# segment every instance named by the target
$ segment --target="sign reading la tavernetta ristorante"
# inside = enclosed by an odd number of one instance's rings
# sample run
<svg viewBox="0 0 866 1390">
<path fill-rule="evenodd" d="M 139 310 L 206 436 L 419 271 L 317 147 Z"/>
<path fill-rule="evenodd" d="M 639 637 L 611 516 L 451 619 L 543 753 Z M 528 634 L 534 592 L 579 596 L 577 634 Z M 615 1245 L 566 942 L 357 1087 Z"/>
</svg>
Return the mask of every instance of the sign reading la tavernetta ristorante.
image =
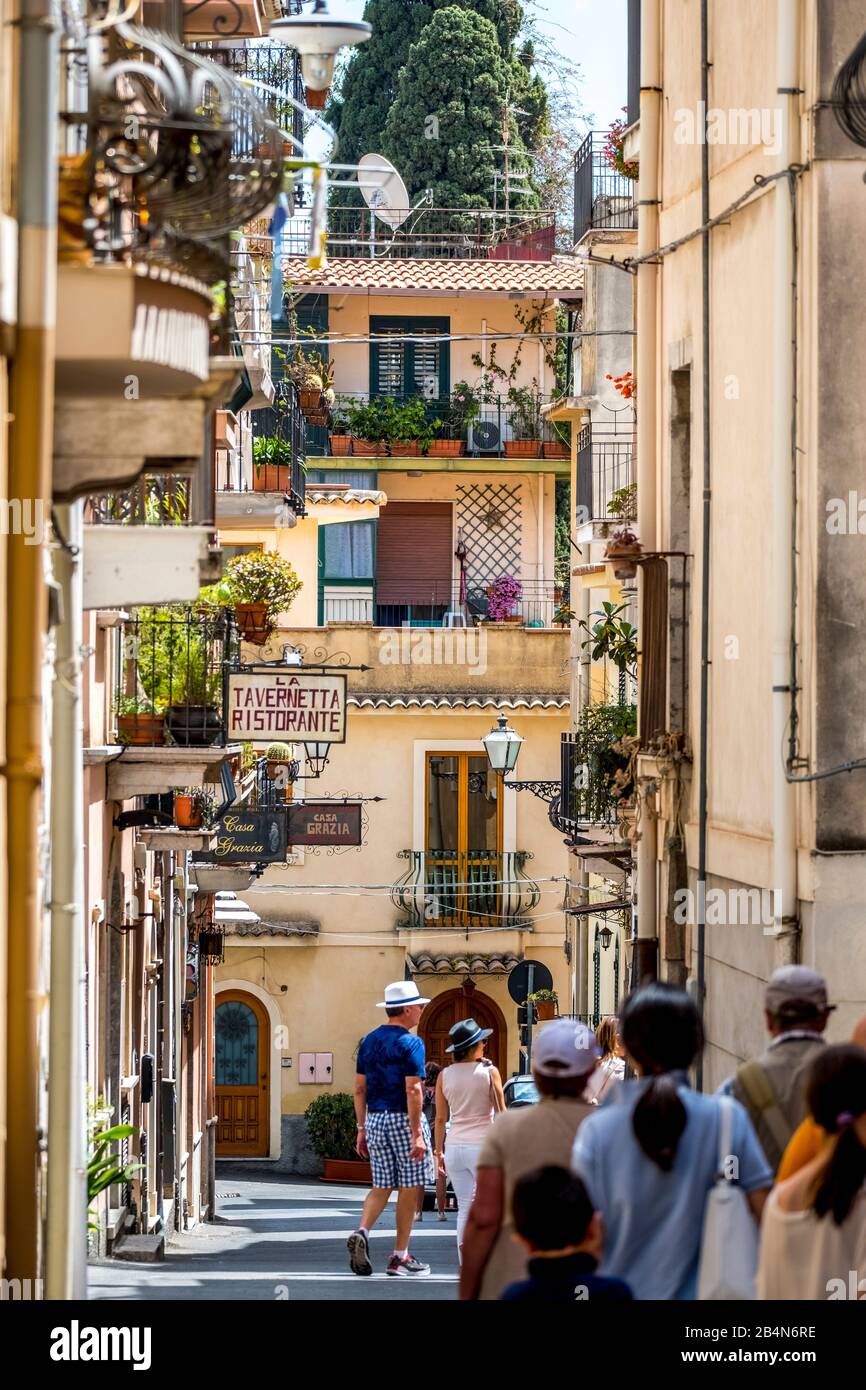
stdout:
<svg viewBox="0 0 866 1390">
<path fill-rule="evenodd" d="M 361 805 L 339 805 L 307 802 L 291 804 L 288 808 L 288 843 L 293 846 L 338 845 L 359 846 L 362 842 Z"/>
<path fill-rule="evenodd" d="M 257 745 L 266 745 L 275 740 L 335 743 L 345 741 L 347 679 L 345 675 L 312 674 L 290 669 L 237 671 L 230 674 L 228 697 L 228 735 L 230 741 L 245 741 Z"/>
<path fill-rule="evenodd" d="M 286 825 L 285 810 L 255 811 L 243 809 L 227 811 L 216 826 L 217 842 L 215 851 L 197 855 L 200 859 L 214 863 L 284 862 L 287 854 Z"/>
</svg>

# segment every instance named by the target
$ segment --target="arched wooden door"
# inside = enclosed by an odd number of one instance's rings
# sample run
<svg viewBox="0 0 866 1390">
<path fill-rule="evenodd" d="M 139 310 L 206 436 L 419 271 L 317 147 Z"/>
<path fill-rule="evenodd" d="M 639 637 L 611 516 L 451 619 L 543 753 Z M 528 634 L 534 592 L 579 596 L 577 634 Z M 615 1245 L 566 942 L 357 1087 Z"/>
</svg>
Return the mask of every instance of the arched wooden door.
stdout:
<svg viewBox="0 0 866 1390">
<path fill-rule="evenodd" d="M 269 1085 L 270 1032 L 268 1016 L 262 1003 L 253 996 L 242 991 L 232 990 L 217 994 L 215 1006 L 215 1087 L 218 1119 L 217 1132 L 217 1154 L 223 1156 L 267 1156 L 269 1152 Z"/>
<path fill-rule="evenodd" d="M 496 1002 L 476 989 L 468 990 L 461 988 L 448 991 L 435 997 L 422 1016 L 418 1031 L 425 1044 L 427 1062 L 433 1061 L 446 1066 L 454 1057 L 445 1051 L 450 1042 L 449 1030 L 458 1021 L 472 1016 L 483 1029 L 489 1027 L 494 1030 L 487 1040 L 485 1054 L 502 1072 L 507 1056 L 507 1031 L 504 1017 Z"/>
</svg>

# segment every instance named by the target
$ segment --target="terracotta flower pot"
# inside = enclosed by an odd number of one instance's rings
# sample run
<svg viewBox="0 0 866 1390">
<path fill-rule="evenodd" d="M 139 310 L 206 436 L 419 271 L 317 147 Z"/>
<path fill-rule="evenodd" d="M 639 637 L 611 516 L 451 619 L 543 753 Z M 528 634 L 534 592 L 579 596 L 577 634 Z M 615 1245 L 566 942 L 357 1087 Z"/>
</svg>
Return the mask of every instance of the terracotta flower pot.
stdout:
<svg viewBox="0 0 866 1390">
<path fill-rule="evenodd" d="M 570 450 L 569 446 L 558 441 L 545 441 L 543 445 L 543 456 L 546 458 L 570 458 Z"/>
<path fill-rule="evenodd" d="M 236 603 L 235 608 L 236 620 L 243 640 L 259 646 L 265 645 L 272 630 L 272 626 L 268 618 L 268 605 L 264 602 L 256 603 Z"/>
<path fill-rule="evenodd" d="M 329 437 L 332 456 L 348 456 L 351 450 L 352 440 L 350 435 L 344 434 L 331 433 Z"/>
<path fill-rule="evenodd" d="M 420 451 L 420 446 L 418 440 L 412 441 L 393 441 L 390 445 L 390 451 L 392 456 L 403 457 L 415 457 L 419 455 Z"/>
<path fill-rule="evenodd" d="M 316 388 L 310 389 L 304 388 L 299 388 L 299 399 L 301 410 L 305 413 L 319 409 L 322 396 L 322 388 Z"/>
<path fill-rule="evenodd" d="M 312 110 L 321 110 L 325 108 L 329 94 L 329 88 L 322 90 L 315 90 L 309 87 L 305 87 L 305 101 L 308 108 Z"/>
<path fill-rule="evenodd" d="M 511 440 L 505 442 L 505 457 L 536 458 L 541 457 L 542 449 L 542 440 Z"/>
<path fill-rule="evenodd" d="M 361 1159 L 347 1160 L 324 1158 L 324 1171 L 321 1180 L 327 1182 L 357 1184 L 367 1187 L 372 1184 L 372 1175 L 370 1161 Z"/>
<path fill-rule="evenodd" d="M 264 464 L 254 470 L 253 481 L 253 490 L 259 492 L 284 492 L 288 481 L 289 471 L 286 465 L 270 464 Z"/>
<path fill-rule="evenodd" d="M 132 714 L 118 716 L 117 721 L 118 742 L 134 746 L 151 746 L 164 744 L 165 715 Z"/>
<path fill-rule="evenodd" d="M 435 457 L 457 457 L 463 455 L 465 448 L 465 440 L 456 440 L 440 439 L 431 441 L 427 451 L 428 456 Z"/>
<path fill-rule="evenodd" d="M 175 823 L 179 828 L 194 829 L 201 828 L 202 820 L 202 810 L 201 805 L 197 798 L 191 795 L 182 793 L 175 793 L 174 806 Z"/>
<path fill-rule="evenodd" d="M 556 1015 L 556 1001 L 537 1001 L 534 1005 L 537 1020 L 540 1022 L 554 1019 Z"/>
<path fill-rule="evenodd" d="M 613 566 L 615 576 L 622 580 L 634 578 L 637 570 L 637 563 L 643 552 L 642 546 L 639 542 L 630 544 L 623 544 L 611 541 L 606 548 L 604 555 L 605 561 L 610 562 Z"/>
<path fill-rule="evenodd" d="M 352 444 L 352 453 L 356 456 L 371 457 L 382 456 L 387 452 L 383 441 L 371 441 L 363 440 L 353 437 Z"/>
</svg>

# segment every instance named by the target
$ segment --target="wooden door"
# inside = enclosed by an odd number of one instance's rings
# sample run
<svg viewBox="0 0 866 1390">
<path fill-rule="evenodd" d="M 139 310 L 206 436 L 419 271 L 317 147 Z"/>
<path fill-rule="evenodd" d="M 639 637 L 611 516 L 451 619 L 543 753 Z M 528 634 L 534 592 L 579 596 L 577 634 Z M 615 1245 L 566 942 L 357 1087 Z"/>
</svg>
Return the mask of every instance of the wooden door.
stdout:
<svg viewBox="0 0 866 1390">
<path fill-rule="evenodd" d="M 425 1044 L 426 1060 L 436 1062 L 441 1066 L 449 1064 L 454 1057 L 445 1050 L 450 1044 L 449 1030 L 457 1022 L 472 1016 L 482 1028 L 492 1027 L 493 1032 L 486 1041 L 485 1055 L 502 1071 L 506 1061 L 506 1024 L 502 1013 L 495 1001 L 476 990 L 468 991 L 461 988 L 448 991 L 434 999 L 422 1016 L 418 1031 Z"/>
<path fill-rule="evenodd" d="M 269 1152 L 269 1061 L 270 1051 L 269 1022 L 266 1011 L 258 999 L 241 991 L 227 991 L 218 995 L 216 1003 L 214 1060 L 217 1113 L 217 1154 L 223 1156 L 267 1156 Z"/>
</svg>

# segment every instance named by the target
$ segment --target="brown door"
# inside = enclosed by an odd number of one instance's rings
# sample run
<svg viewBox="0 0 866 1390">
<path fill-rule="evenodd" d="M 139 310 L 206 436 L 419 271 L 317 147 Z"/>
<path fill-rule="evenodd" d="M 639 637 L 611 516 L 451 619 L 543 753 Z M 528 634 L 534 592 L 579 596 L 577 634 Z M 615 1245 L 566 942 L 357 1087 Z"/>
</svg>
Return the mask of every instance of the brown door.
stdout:
<svg viewBox="0 0 866 1390">
<path fill-rule="evenodd" d="M 491 1027 L 493 1031 L 486 1043 L 485 1055 L 502 1071 L 506 1058 L 506 1024 L 501 1011 L 494 1001 L 476 990 L 468 994 L 462 988 L 449 991 L 435 998 L 422 1015 L 418 1032 L 424 1041 L 427 1061 L 434 1061 L 443 1066 L 453 1061 L 453 1056 L 445 1050 L 450 1043 L 449 1030 L 458 1021 L 472 1016 L 482 1028 Z"/>
<path fill-rule="evenodd" d="M 269 1022 L 265 1009 L 257 998 L 240 991 L 228 991 L 218 995 L 215 1012 L 215 1087 L 218 1119 L 217 1134 L 217 1154 L 224 1156 L 267 1156 L 269 1152 Z"/>
</svg>

